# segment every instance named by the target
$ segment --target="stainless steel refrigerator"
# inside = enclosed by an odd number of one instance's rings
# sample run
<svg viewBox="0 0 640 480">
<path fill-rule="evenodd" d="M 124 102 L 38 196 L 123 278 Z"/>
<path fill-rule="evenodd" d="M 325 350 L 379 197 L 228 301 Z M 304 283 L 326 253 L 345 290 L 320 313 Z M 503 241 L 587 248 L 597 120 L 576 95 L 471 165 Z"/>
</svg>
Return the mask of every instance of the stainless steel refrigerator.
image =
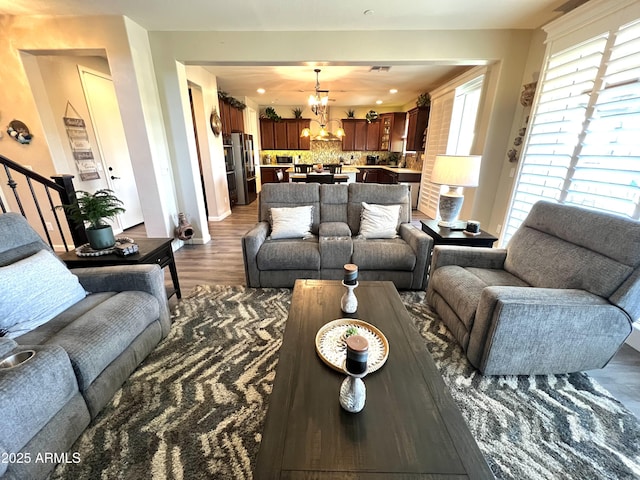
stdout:
<svg viewBox="0 0 640 480">
<path fill-rule="evenodd" d="M 243 205 L 249 204 L 257 198 L 257 192 L 255 170 L 253 155 L 254 155 L 253 146 L 253 139 L 251 135 L 240 133 L 231 133 L 233 157 L 235 170 L 236 189 L 237 189 L 238 204 Z"/>
</svg>

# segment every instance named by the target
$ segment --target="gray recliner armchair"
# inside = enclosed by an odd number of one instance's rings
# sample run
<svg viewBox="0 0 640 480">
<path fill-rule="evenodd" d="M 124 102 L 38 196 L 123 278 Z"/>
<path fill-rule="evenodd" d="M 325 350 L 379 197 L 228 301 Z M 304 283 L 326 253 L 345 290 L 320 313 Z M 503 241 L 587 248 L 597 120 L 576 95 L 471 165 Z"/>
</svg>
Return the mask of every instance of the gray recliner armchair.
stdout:
<svg viewBox="0 0 640 480">
<path fill-rule="evenodd" d="M 640 222 L 584 208 L 538 201 L 505 249 L 435 246 L 426 298 L 465 351 L 470 362 L 484 374 L 552 374 L 573 372 L 605 367 L 632 331 L 632 323 L 640 318 Z"/>
</svg>

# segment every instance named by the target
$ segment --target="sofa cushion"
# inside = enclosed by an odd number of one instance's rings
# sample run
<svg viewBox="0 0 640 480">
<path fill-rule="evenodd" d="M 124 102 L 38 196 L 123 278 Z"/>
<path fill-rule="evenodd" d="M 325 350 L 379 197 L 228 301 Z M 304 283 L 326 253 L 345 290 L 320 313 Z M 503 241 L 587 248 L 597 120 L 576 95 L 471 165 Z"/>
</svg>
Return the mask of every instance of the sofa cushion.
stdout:
<svg viewBox="0 0 640 480">
<path fill-rule="evenodd" d="M 102 371 L 130 345 L 148 326 L 159 318 L 159 305 L 155 297 L 145 292 L 133 291 L 125 291 L 114 295 L 79 317 L 52 337 L 47 343 L 61 346 L 68 354 L 77 378 L 80 391 L 84 391 Z"/>
<path fill-rule="evenodd" d="M 387 239 L 396 237 L 400 214 L 401 209 L 401 205 L 385 205 L 369 204 L 362 201 L 362 214 L 359 235 L 367 239 Z"/>
<path fill-rule="evenodd" d="M 320 222 L 320 185 L 317 183 L 268 183 L 263 185 L 259 198 L 259 214 L 258 221 L 270 221 L 270 209 L 284 207 L 296 207 L 309 205 L 313 206 L 313 220 L 311 232 L 317 235 Z"/>
<path fill-rule="evenodd" d="M 35 254 L 11 264 L 0 268 L 0 285 L 4 285 L 3 293 L 0 297 L 0 327 L 9 330 L 8 337 L 16 337 L 41 325 L 84 298 L 86 294 L 78 280 L 54 254 L 46 250 L 41 250 Z"/>
<path fill-rule="evenodd" d="M 271 223 L 271 239 L 304 238 L 311 235 L 310 229 L 313 222 L 313 206 L 309 206 L 273 208 L 270 209 Z"/>
<path fill-rule="evenodd" d="M 348 185 L 344 184 L 322 184 L 320 187 L 321 211 L 320 213 L 321 223 L 330 222 L 347 222 Z"/>
<path fill-rule="evenodd" d="M 429 281 L 429 287 L 437 292 L 447 303 L 469 330 L 473 323 L 482 292 L 487 286 L 512 286 L 525 287 L 529 285 L 504 270 L 494 269 L 465 268 L 455 265 L 448 265 L 439 268 L 434 271 Z"/>
<path fill-rule="evenodd" d="M 265 240 L 257 254 L 256 262 L 259 270 L 320 270 L 320 254 L 317 236 L 312 238 L 300 239 Z"/>
<path fill-rule="evenodd" d="M 400 214 L 400 223 L 406 223 L 411 221 L 411 209 L 410 194 L 408 185 L 396 184 L 398 185 L 384 184 L 362 183 L 349 183 L 348 188 L 349 196 L 347 208 L 347 222 L 352 232 L 359 232 L 362 210 L 362 202 L 366 202 L 370 204 L 389 205 L 403 205 Z"/>
<path fill-rule="evenodd" d="M 355 238 L 353 241 L 353 250 L 352 263 L 355 263 L 362 270 L 389 270 L 412 271 L 416 263 L 416 257 L 411 247 L 403 240 L 398 238 L 394 239 L 361 239 Z"/>
<path fill-rule="evenodd" d="M 631 275 L 633 268 L 618 262 L 607 256 L 530 227 L 523 226 L 514 235 L 508 244 L 505 269 L 535 287 L 548 288 L 579 289 L 607 298 Z"/>
</svg>

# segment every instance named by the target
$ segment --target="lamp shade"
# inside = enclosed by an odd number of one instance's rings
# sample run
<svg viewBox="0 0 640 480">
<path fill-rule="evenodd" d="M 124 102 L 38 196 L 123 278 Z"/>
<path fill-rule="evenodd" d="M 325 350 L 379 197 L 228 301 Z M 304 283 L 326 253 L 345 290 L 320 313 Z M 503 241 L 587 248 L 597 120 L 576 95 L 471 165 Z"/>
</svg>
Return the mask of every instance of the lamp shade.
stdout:
<svg viewBox="0 0 640 480">
<path fill-rule="evenodd" d="M 436 184 L 460 187 L 474 187 L 478 186 L 481 161 L 481 156 L 477 155 L 465 156 L 441 155 L 437 155 L 431 175 L 431 182 Z"/>
</svg>

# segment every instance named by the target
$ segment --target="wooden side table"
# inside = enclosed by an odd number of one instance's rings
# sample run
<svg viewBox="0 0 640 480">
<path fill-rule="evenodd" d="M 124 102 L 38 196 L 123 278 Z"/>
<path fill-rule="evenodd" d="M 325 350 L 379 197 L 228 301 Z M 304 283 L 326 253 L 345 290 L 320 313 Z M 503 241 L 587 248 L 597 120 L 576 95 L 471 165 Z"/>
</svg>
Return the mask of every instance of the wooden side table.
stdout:
<svg viewBox="0 0 640 480">
<path fill-rule="evenodd" d="M 438 220 L 421 220 L 422 230 L 433 238 L 434 246 L 441 245 L 469 246 L 474 247 L 493 247 L 493 244 L 498 238 L 482 230 L 479 235 L 472 236 L 466 234 L 460 230 L 452 230 L 449 228 L 438 226 Z M 428 266 L 430 270 L 431 260 L 433 249 L 429 254 Z"/>
<path fill-rule="evenodd" d="M 139 250 L 137 253 L 123 257 L 114 253 L 106 255 L 83 257 L 76 255 L 75 251 L 57 253 L 58 257 L 70 268 L 95 267 L 122 265 L 147 264 L 157 264 L 162 268 L 169 267 L 173 285 L 173 289 L 168 292 L 168 298 L 175 294 L 179 300 L 181 295 L 178 276 L 172 246 L 172 238 L 147 238 L 145 239 L 136 239 L 134 243 L 138 244 Z"/>
<path fill-rule="evenodd" d="M 491 248 L 493 244 L 498 238 L 482 230 L 480 234 L 474 236 L 468 235 L 460 230 L 452 230 L 448 228 L 438 226 L 438 220 L 421 220 L 422 230 L 432 237 L 434 241 L 434 245 L 453 245 L 460 246 L 487 247 Z"/>
</svg>

